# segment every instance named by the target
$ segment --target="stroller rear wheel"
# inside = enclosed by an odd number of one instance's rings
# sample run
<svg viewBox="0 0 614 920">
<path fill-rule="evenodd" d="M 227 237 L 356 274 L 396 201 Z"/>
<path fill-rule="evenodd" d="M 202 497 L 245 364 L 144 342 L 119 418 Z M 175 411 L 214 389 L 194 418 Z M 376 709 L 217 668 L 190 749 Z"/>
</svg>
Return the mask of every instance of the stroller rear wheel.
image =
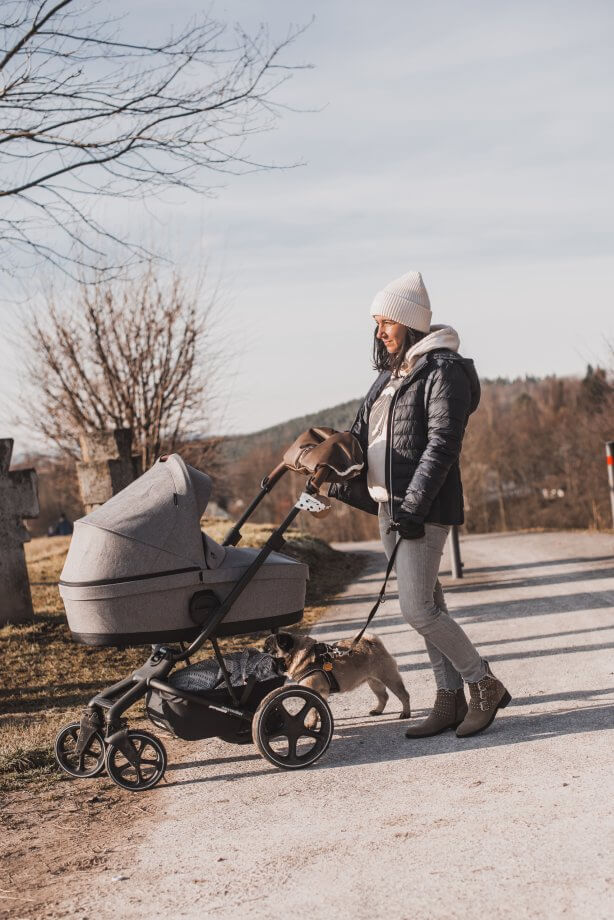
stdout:
<svg viewBox="0 0 614 920">
<path fill-rule="evenodd" d="M 261 754 L 274 765 L 286 769 L 299 769 L 311 765 L 321 757 L 329 746 L 334 726 L 332 714 L 325 700 L 316 692 L 308 688 L 295 685 L 275 689 L 264 698 L 256 711 L 252 724 L 252 734 L 254 742 Z"/>
<path fill-rule="evenodd" d="M 81 722 L 73 722 L 63 728 L 56 737 L 54 748 L 56 760 L 63 771 L 76 778 L 92 778 L 103 772 L 105 765 L 105 746 L 104 739 L 101 733 L 97 731 L 93 733 L 82 752 L 77 752 L 77 747 L 81 726 Z"/>
<path fill-rule="evenodd" d="M 106 766 L 109 776 L 118 786 L 131 791 L 141 791 L 152 788 L 160 781 L 164 774 L 167 763 L 167 754 L 162 742 L 150 732 L 139 730 L 128 730 L 121 741 L 108 746 L 106 757 Z"/>
</svg>

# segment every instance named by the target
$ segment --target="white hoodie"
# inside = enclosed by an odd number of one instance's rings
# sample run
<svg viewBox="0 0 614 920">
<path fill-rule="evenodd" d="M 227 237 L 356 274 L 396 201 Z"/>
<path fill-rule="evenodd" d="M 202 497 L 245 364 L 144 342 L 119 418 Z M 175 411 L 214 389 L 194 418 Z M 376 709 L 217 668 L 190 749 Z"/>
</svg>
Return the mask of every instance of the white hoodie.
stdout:
<svg viewBox="0 0 614 920">
<path fill-rule="evenodd" d="M 459 336 L 452 327 L 445 325 L 433 325 L 429 334 L 428 334 L 407 351 L 397 377 L 392 376 L 380 395 L 372 406 L 369 414 L 367 472 L 367 484 L 370 495 L 376 502 L 386 502 L 389 498 L 386 486 L 385 464 L 388 416 L 391 401 L 396 391 L 402 383 L 405 376 L 410 373 L 419 357 L 435 349 L 446 348 L 457 352 L 460 344 Z"/>
</svg>

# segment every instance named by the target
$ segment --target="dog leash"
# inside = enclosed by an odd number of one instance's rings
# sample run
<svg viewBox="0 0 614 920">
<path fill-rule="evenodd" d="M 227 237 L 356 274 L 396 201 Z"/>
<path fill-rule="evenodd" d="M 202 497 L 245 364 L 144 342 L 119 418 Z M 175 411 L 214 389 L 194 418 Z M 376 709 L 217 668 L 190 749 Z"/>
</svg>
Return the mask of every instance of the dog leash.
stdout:
<svg viewBox="0 0 614 920">
<path fill-rule="evenodd" d="M 363 627 L 354 638 L 348 650 L 348 654 L 352 652 L 355 647 L 362 637 L 376 613 L 379 607 L 384 600 L 384 595 L 389 577 L 394 563 L 398 548 L 403 538 L 399 537 L 390 556 L 387 567 L 384 580 L 377 599 L 371 610 Z"/>
</svg>

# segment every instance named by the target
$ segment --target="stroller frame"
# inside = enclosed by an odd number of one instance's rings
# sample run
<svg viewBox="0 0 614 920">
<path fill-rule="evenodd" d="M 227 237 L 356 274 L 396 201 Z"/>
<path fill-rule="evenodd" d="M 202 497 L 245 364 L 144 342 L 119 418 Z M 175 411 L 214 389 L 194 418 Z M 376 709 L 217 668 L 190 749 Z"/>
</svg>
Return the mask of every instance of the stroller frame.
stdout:
<svg viewBox="0 0 614 920">
<path fill-rule="evenodd" d="M 289 769 L 303 768 L 316 761 L 327 749 L 333 733 L 333 719 L 327 704 L 319 694 L 308 688 L 285 684 L 280 676 L 280 685 L 263 699 L 255 712 L 233 686 L 216 638 L 216 631 L 236 601 L 272 552 L 281 550 L 285 543 L 284 534 L 301 510 L 316 511 L 324 507 L 316 496 L 325 471 L 318 471 L 309 478 L 301 495 L 279 526 L 275 529 L 252 562 L 190 645 L 180 643 L 180 650 L 164 644 L 155 645 L 148 660 L 129 676 L 108 687 L 91 698 L 83 712 L 80 721 L 65 727 L 58 735 L 55 745 L 56 758 L 61 768 L 72 776 L 82 778 L 99 775 L 105 768 L 113 781 L 124 788 L 136 791 L 152 788 L 163 777 L 166 766 L 166 753 L 161 742 L 150 732 L 129 730 L 123 715 L 128 708 L 154 690 L 170 698 L 179 699 L 217 712 L 234 724 L 237 719 L 244 723 L 244 730 L 232 729 L 232 742 L 244 743 L 254 740 L 262 755 L 275 765 Z M 206 692 L 195 694 L 173 686 L 165 680 L 177 663 L 189 660 L 208 641 L 211 645 L 233 705 L 207 699 Z M 288 468 L 281 462 L 261 483 L 260 491 L 226 536 L 222 545 L 235 546 L 241 539 L 241 528 Z M 300 698 L 299 716 L 289 714 L 282 703 L 292 697 Z M 288 738 L 288 755 L 283 757 L 272 742 L 282 736 Z M 306 736 L 315 742 L 307 753 L 299 754 L 297 744 Z M 310 712 L 310 726 L 305 725 L 305 719 Z"/>
</svg>

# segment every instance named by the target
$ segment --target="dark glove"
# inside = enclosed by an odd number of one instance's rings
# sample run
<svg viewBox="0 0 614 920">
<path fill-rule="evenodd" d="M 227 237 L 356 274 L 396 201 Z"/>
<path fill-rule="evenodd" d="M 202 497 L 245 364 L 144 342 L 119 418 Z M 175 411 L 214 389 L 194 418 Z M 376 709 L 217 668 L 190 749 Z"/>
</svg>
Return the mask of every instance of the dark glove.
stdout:
<svg viewBox="0 0 614 920">
<path fill-rule="evenodd" d="M 400 522 L 391 525 L 390 530 L 398 531 L 401 538 L 406 539 L 418 539 L 425 536 L 425 532 L 424 523 L 419 523 L 403 517 Z"/>
</svg>

